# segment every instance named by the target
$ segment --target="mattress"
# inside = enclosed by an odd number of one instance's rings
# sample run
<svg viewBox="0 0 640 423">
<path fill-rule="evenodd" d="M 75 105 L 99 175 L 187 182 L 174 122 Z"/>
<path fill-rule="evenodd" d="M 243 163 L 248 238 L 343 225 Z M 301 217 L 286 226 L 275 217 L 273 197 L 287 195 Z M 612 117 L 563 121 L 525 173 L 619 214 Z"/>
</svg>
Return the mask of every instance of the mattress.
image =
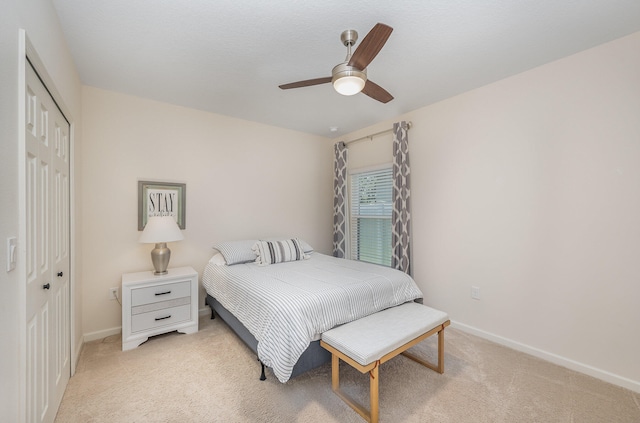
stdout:
<svg viewBox="0 0 640 423">
<path fill-rule="evenodd" d="M 340 259 L 314 252 L 309 259 L 261 266 L 253 262 L 233 265 L 218 265 L 213 259 L 208 263 L 203 274 L 203 285 L 207 292 L 238 319 L 258 341 L 257 351 L 259 359 L 274 372 L 275 376 L 283 383 L 289 379 L 294 365 L 311 341 L 318 339 L 322 333 L 338 325 L 352 321 L 384 309 L 421 298 L 422 294 L 411 277 L 395 269 L 351 260 Z"/>
</svg>

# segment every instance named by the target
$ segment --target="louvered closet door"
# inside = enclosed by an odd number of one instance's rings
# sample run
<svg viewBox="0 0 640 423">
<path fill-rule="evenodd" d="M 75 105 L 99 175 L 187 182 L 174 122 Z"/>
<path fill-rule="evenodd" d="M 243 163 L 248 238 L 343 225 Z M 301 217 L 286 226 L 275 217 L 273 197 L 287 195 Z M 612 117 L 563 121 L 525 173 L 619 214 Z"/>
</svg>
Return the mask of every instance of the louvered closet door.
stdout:
<svg viewBox="0 0 640 423">
<path fill-rule="evenodd" d="M 27 224 L 26 255 L 26 331 L 27 360 L 26 412 L 27 422 L 53 422 L 70 376 L 70 299 L 69 272 L 70 266 L 69 243 L 69 168 L 70 126 L 31 66 L 27 65 L 26 82 L 26 220 Z"/>
</svg>

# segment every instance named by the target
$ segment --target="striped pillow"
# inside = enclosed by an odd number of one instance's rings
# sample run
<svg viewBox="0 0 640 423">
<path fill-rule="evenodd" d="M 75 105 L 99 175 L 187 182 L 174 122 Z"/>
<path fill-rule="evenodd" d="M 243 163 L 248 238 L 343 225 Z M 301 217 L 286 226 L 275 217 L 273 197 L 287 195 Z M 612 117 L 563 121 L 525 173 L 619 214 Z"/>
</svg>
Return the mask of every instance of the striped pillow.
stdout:
<svg viewBox="0 0 640 423">
<path fill-rule="evenodd" d="M 256 255 L 252 249 L 253 246 L 256 242 L 255 238 L 254 240 L 231 241 L 227 242 L 221 242 L 213 245 L 213 248 L 219 251 L 223 255 L 227 265 L 252 262 L 256 260 Z"/>
<path fill-rule="evenodd" d="M 254 244 L 253 249 L 257 256 L 256 262 L 260 265 L 266 265 L 284 262 L 300 260 L 310 258 L 304 252 L 299 240 L 296 238 L 277 241 L 258 241 Z"/>
</svg>

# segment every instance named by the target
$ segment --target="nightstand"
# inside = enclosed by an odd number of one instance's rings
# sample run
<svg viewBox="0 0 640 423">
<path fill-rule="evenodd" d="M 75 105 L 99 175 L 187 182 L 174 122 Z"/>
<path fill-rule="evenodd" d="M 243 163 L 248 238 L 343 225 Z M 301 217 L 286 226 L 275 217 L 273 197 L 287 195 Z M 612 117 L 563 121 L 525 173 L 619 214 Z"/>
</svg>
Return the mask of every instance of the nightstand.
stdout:
<svg viewBox="0 0 640 423">
<path fill-rule="evenodd" d="M 187 334 L 198 332 L 198 273 L 191 267 L 170 268 L 167 275 L 154 275 L 152 271 L 123 274 L 122 279 L 122 351 L 135 348 L 152 336 L 172 331 L 176 331 Z"/>
</svg>

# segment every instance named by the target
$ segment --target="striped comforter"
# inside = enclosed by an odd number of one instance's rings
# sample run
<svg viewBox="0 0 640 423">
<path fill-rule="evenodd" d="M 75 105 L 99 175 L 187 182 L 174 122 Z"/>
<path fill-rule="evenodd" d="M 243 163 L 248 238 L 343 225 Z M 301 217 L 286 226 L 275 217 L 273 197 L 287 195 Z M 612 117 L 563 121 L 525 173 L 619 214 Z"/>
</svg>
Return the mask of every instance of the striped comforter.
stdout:
<svg viewBox="0 0 640 423">
<path fill-rule="evenodd" d="M 336 258 L 312 252 L 310 259 L 262 266 L 252 263 L 231 265 L 217 265 L 211 262 L 206 266 L 203 276 L 203 284 L 208 294 L 215 298 L 241 322 L 258 341 L 258 357 L 267 366 L 271 368 L 278 379 L 284 383 L 289 379 L 294 365 L 312 340 L 318 339 L 321 333 L 339 325 L 396 305 L 422 297 L 422 293 L 411 278 L 404 273 L 390 268 L 355 261 Z"/>
</svg>

